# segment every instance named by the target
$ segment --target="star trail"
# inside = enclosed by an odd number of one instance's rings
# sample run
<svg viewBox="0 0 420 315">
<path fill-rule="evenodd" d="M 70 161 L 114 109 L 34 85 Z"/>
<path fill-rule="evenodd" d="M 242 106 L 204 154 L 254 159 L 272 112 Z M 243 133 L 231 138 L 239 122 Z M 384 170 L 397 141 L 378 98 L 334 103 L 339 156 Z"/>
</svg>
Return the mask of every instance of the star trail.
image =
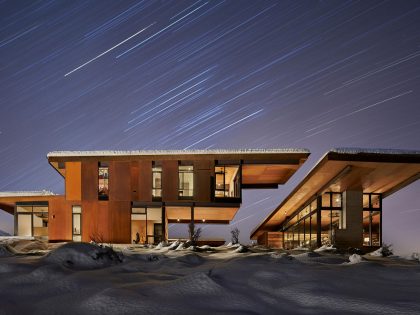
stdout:
<svg viewBox="0 0 420 315">
<path fill-rule="evenodd" d="M 274 148 L 305 147 L 312 152 L 310 159 L 286 185 L 276 190 L 244 192 L 243 207 L 234 220 L 241 230 L 241 238 L 246 242 L 251 229 L 282 201 L 326 150 L 335 147 L 351 146 L 374 148 L 420 149 L 420 2 L 414 0 L 396 1 L 129 1 L 94 0 L 90 1 L 46 1 L 2 0 L 0 8 L 0 190 L 47 189 L 63 193 L 63 181 L 46 162 L 45 153 L 54 150 L 92 150 L 246 148 Z M 406 249 L 420 243 L 419 219 L 420 182 L 384 200 L 384 240 Z M 212 226 L 205 229 L 205 235 L 223 235 L 228 239 L 230 226 Z M 0 212 L 0 230 L 12 221 Z M 184 233 L 183 228 L 173 224 L 170 234 Z"/>
</svg>

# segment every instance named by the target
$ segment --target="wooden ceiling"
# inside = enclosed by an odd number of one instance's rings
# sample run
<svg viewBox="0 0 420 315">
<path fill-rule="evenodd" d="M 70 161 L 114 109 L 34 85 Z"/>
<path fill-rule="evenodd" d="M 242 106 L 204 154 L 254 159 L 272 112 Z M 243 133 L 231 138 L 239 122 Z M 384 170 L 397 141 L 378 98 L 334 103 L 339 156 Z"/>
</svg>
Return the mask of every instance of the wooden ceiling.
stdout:
<svg viewBox="0 0 420 315">
<path fill-rule="evenodd" d="M 346 190 L 361 190 L 365 193 L 380 193 L 386 197 L 420 178 L 420 154 L 380 154 L 378 153 L 342 154 L 335 152 L 329 152 L 324 157 L 310 172 L 296 188 L 291 193 L 251 234 L 251 239 L 256 239 L 259 235 L 265 231 L 272 231 L 278 229 L 287 216 L 291 214 L 310 200 L 313 196 L 329 191 L 338 192 L 342 192 Z"/>
<path fill-rule="evenodd" d="M 246 164 L 242 166 L 242 183 L 246 185 L 273 184 L 277 184 L 277 185 L 286 183 L 289 178 L 297 171 L 301 164 L 290 164 L 286 165 L 282 164 L 256 164 L 246 165 Z"/>
<path fill-rule="evenodd" d="M 217 223 L 219 222 L 223 224 L 233 219 L 240 207 L 194 207 L 194 220 L 197 221 L 211 223 Z M 178 222 L 183 223 L 188 223 L 191 219 L 191 207 L 185 207 L 167 206 L 166 209 L 167 218 L 169 222 L 174 223 Z"/>
</svg>

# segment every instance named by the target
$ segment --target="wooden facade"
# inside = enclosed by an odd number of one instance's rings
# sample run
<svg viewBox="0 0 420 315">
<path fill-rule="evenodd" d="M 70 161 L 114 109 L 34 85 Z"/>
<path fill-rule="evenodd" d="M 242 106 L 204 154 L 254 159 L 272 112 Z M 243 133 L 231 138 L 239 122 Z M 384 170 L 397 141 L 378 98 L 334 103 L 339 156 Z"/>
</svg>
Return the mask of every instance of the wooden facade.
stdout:
<svg viewBox="0 0 420 315">
<path fill-rule="evenodd" d="M 136 231 L 143 230 L 150 239 L 156 241 L 156 237 L 150 236 L 152 229 L 159 229 L 163 239 L 167 238 L 167 223 L 175 223 L 200 222 L 226 224 L 232 220 L 239 208 L 241 200 L 237 198 L 218 200 L 215 196 L 215 165 L 223 163 L 235 163 L 246 170 L 241 181 L 247 184 L 242 188 L 267 188 L 267 183 L 275 188 L 287 181 L 308 157 L 309 152 L 253 151 L 217 153 L 210 150 L 201 153 L 185 151 L 177 153 L 160 151 L 155 154 L 148 152 L 141 154 L 98 154 L 88 153 L 48 154 L 48 161 L 64 179 L 65 191 L 64 196 L 8 197 L 0 197 L 0 206 L 12 214 L 19 202 L 36 202 L 40 201 L 48 203 L 48 241 L 72 241 L 78 228 L 73 221 L 73 212 L 75 208 L 81 209 L 81 240 L 87 242 L 93 240 L 116 243 L 131 243 L 136 236 Z M 193 167 L 193 197 L 180 197 L 179 186 L 179 166 L 181 162 L 186 162 Z M 133 207 L 148 209 L 153 209 L 155 217 L 157 209 L 161 209 L 161 223 L 149 222 L 148 227 L 143 221 L 133 222 L 133 217 L 143 215 L 132 212 Z M 162 196 L 158 198 L 152 196 L 152 164 L 157 161 L 162 168 L 161 183 Z M 107 169 L 107 197 L 102 199 L 98 194 L 99 167 L 103 164 Z M 151 219 L 151 212 L 145 211 Z"/>
</svg>

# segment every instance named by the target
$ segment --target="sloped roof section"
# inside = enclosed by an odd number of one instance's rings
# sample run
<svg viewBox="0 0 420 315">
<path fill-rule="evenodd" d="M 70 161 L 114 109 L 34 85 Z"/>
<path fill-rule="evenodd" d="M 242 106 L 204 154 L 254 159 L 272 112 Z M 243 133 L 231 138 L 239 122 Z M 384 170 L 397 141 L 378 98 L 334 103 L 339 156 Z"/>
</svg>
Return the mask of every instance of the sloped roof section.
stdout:
<svg viewBox="0 0 420 315">
<path fill-rule="evenodd" d="M 314 196 L 319 195 L 326 191 L 342 192 L 346 190 L 360 189 L 366 193 L 380 193 L 384 198 L 420 179 L 420 151 L 415 150 L 382 149 L 358 148 L 335 148 L 327 152 L 316 164 L 303 179 L 278 207 L 271 212 L 251 233 L 251 239 L 255 239 L 265 231 L 278 231 L 287 216 L 292 214 L 311 200 Z"/>
</svg>

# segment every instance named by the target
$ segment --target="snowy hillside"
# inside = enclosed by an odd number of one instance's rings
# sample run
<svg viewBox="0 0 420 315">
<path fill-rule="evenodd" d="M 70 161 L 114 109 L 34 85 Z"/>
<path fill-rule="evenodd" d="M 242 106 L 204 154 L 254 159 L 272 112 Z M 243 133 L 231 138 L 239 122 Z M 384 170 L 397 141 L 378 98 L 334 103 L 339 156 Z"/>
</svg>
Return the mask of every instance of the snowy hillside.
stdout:
<svg viewBox="0 0 420 315">
<path fill-rule="evenodd" d="M 262 248 L 251 248 L 245 251 L 239 251 L 237 246 L 216 248 L 206 247 L 185 249 L 179 246 L 150 248 L 143 248 L 139 246 L 117 247 L 115 255 L 108 249 L 90 244 L 70 244 L 48 251 L 40 241 L 16 241 L 0 244 L 0 291 L 1 301 L 0 314 L 208 314 L 409 314 L 417 314 L 420 307 L 420 265 L 418 261 L 401 259 L 397 257 L 386 258 L 366 255 L 362 257 L 355 254 L 351 256 L 336 254 L 331 250 L 315 252 L 295 252 L 273 251 Z M 48 244 L 49 250 L 60 245 Z"/>
</svg>

